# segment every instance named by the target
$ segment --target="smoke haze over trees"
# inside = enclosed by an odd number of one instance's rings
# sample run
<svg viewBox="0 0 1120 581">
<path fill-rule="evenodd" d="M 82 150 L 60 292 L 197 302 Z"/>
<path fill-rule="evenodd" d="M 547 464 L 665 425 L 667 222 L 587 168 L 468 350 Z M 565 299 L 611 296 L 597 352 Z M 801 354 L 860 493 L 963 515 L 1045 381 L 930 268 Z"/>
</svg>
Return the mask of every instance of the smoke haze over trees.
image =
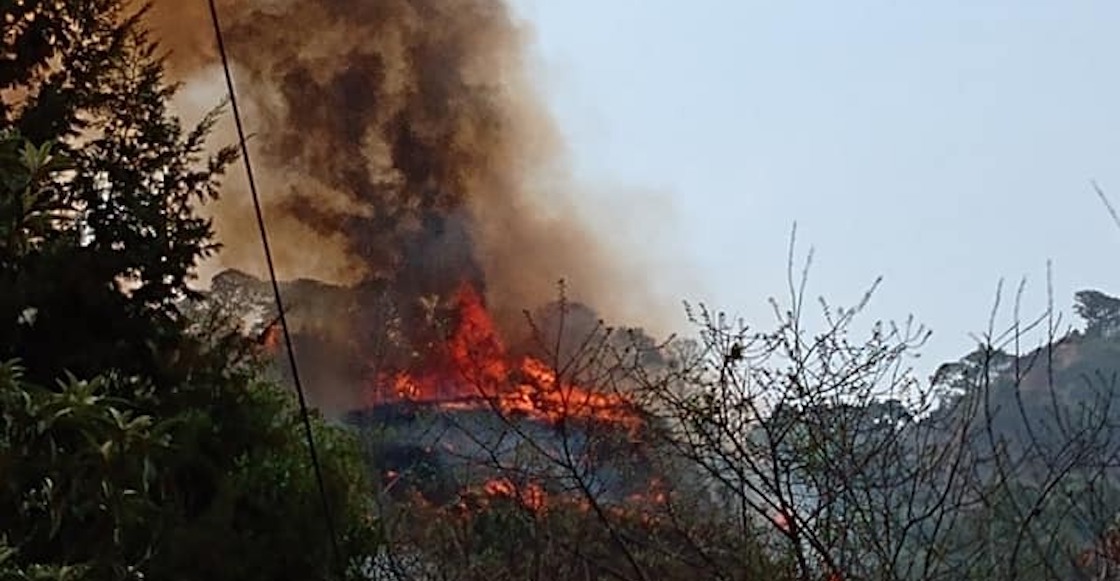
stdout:
<svg viewBox="0 0 1120 581">
<path fill-rule="evenodd" d="M 412 295 L 446 295 L 465 278 L 481 288 L 504 324 L 520 322 L 520 311 L 554 299 L 555 280 L 565 278 L 573 295 L 619 317 L 648 320 L 655 298 L 642 291 L 641 274 L 582 225 L 571 207 L 574 184 L 557 130 L 530 83 L 524 47 L 527 36 L 502 0 L 353 2 L 219 2 L 248 117 L 281 266 L 289 278 L 307 277 L 347 284 L 369 279 L 389 279 Z M 151 22 L 170 50 L 170 69 L 193 91 L 203 92 L 207 106 L 223 94 L 208 17 L 201 3 L 157 2 Z M 216 224 L 229 248 L 220 260 L 226 265 L 259 272 L 254 234 L 241 226 L 248 214 L 240 196 L 230 196 L 217 206 Z M 621 286 L 633 289 L 623 302 L 613 290 Z"/>
<path fill-rule="evenodd" d="M 204 154 L 213 117 L 187 129 L 167 110 L 173 89 L 165 80 L 157 49 L 140 25 L 141 14 L 126 2 L 4 3 L 0 5 L 0 292 L 0 577 L 7 579 L 128 579 L 155 578 L 274 579 L 287 575 L 320 579 L 348 565 L 333 561 L 296 409 L 288 394 L 261 374 L 255 347 L 221 312 L 188 319 L 181 305 L 195 295 L 187 285 L 198 263 L 216 250 L 211 225 L 195 209 L 217 195 L 221 175 L 234 158 L 227 148 Z M 324 450 L 325 493 L 335 502 L 342 546 L 362 554 L 372 545 L 364 472 L 351 436 L 313 418 L 312 426 Z M 302 533 L 284 530 L 291 521 L 304 523 Z"/>
<path fill-rule="evenodd" d="M 864 321 L 872 291 L 851 307 L 812 301 L 791 240 L 787 295 L 773 301 L 773 322 L 743 321 L 704 306 L 686 306 L 692 328 L 666 338 L 613 321 L 658 319 L 653 300 L 626 266 L 563 209 L 571 186 L 557 134 L 526 78 L 523 32 L 500 0 L 219 1 L 265 187 L 266 214 L 289 279 L 279 285 L 292 324 L 284 330 L 268 282 L 240 270 L 221 270 L 202 291 L 194 279 L 205 265 L 253 267 L 260 244 L 245 225 L 243 186 L 239 186 L 205 4 L 158 0 L 149 8 L 120 0 L 0 3 L 0 461 L 0 579 L 153 579 L 602 580 L 1113 579 L 1120 575 L 1120 419 L 1115 402 L 1120 359 L 1120 299 L 1092 289 L 1073 297 L 1084 329 L 1068 332 L 1052 310 L 1032 319 L 1012 307 L 1012 325 L 977 335 L 977 349 L 926 381 L 911 366 L 930 334 L 917 322 Z M 316 413 L 304 418 L 291 391 L 290 355 L 298 358 Z"/>
</svg>

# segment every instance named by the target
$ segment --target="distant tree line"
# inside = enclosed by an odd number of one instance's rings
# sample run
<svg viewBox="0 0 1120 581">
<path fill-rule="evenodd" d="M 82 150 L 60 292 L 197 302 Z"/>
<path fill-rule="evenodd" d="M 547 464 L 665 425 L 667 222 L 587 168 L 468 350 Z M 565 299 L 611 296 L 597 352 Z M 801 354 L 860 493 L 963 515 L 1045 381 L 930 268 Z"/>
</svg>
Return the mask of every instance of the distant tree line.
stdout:
<svg viewBox="0 0 1120 581">
<path fill-rule="evenodd" d="M 763 330 L 705 308 L 689 309 L 697 337 L 658 345 L 643 335 L 586 323 L 573 335 L 563 299 L 549 321 L 534 320 L 535 344 L 559 383 L 570 382 L 624 395 L 641 408 L 644 429 L 632 432 L 560 421 L 549 432 L 495 411 L 487 440 L 475 442 L 487 459 L 490 488 L 443 486 L 444 467 L 431 449 L 386 471 L 385 443 L 401 436 L 390 429 L 362 433 L 312 418 L 326 483 L 321 492 L 315 480 L 298 409 L 233 311 L 206 300 L 188 285 L 199 262 L 219 251 L 211 225 L 197 210 L 215 197 L 235 152 L 206 143 L 220 110 L 187 129 L 167 109 L 177 87 L 166 80 L 158 46 L 143 29 L 144 8 L 122 0 L 0 1 L 0 362 L 0 579 L 340 579 L 539 580 L 772 579 L 803 580 L 1120 579 L 1120 452 L 1115 383 L 1120 352 L 1120 300 L 1094 290 L 1077 293 L 1075 309 L 1086 321 L 1085 333 L 1062 334 L 1052 316 L 987 331 L 974 354 L 940 369 L 933 382 L 915 377 L 909 363 L 928 335 L 916 324 L 873 323 L 859 336 L 859 317 L 871 294 L 851 308 L 806 309 L 805 284 L 790 265 L 790 295 L 774 305 L 774 326 Z M 643 484 L 641 493 L 618 499 L 602 493 L 606 481 Z M 1042 349 L 1020 348 L 1030 327 L 1047 334 Z M 331 530 L 320 506 L 323 494 L 334 518 Z"/>
</svg>

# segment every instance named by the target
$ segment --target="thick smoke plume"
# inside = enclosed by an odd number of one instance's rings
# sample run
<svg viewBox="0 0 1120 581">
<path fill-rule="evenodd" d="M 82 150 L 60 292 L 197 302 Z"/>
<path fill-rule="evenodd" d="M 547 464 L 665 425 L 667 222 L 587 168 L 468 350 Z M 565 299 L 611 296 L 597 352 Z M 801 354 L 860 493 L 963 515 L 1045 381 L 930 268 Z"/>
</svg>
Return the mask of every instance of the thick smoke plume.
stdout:
<svg viewBox="0 0 1120 581">
<path fill-rule="evenodd" d="M 616 316 L 634 315 L 646 306 L 627 272 L 571 216 L 570 181 L 560 160 L 564 153 L 555 129 L 529 83 L 523 55 L 525 37 L 502 0 L 222 0 L 219 4 L 240 97 L 244 102 L 268 219 L 282 274 L 350 284 L 386 279 L 414 297 L 445 296 L 465 279 L 481 289 L 501 319 L 556 298 L 556 280 L 567 278 L 575 295 Z M 185 108 L 216 105 L 224 94 L 206 3 L 158 0 L 150 15 L 155 34 L 170 52 L 171 72 L 185 84 Z M 260 272 L 257 235 L 246 196 L 231 190 L 213 216 L 225 249 L 223 264 Z"/>
</svg>

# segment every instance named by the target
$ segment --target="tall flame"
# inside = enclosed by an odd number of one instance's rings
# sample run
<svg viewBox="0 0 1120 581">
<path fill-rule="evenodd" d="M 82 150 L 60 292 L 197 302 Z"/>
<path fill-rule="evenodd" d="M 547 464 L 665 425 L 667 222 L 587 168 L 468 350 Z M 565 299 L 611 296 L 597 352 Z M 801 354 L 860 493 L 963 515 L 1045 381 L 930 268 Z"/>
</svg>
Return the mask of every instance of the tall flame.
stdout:
<svg viewBox="0 0 1120 581">
<path fill-rule="evenodd" d="M 589 389 L 564 379 L 556 371 L 556 366 L 529 355 L 512 356 L 496 332 L 494 322 L 479 294 L 469 283 L 461 283 L 453 298 L 457 320 L 445 344 L 436 348 L 433 357 L 419 369 L 399 371 L 375 379 L 368 403 L 374 405 L 404 401 L 438 405 L 445 408 L 467 409 L 489 407 L 506 416 L 524 416 L 556 424 L 569 419 L 609 422 L 635 431 L 643 423 L 632 402 L 622 394 Z"/>
</svg>

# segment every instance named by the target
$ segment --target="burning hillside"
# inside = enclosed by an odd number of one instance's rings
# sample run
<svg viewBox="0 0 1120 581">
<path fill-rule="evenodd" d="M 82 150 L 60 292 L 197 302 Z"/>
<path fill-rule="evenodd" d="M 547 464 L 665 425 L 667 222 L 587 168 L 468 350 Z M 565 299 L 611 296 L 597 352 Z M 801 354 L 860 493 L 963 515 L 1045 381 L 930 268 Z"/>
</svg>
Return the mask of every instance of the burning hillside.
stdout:
<svg viewBox="0 0 1120 581">
<path fill-rule="evenodd" d="M 620 498 L 634 492 L 626 480 L 642 457 L 628 447 L 645 426 L 644 416 L 607 374 L 596 377 L 569 355 L 606 338 L 597 315 L 584 306 L 555 316 L 556 279 L 572 280 L 572 293 L 614 313 L 641 311 L 642 292 L 615 292 L 627 275 L 565 207 L 571 181 L 561 169 L 557 134 L 527 81 L 522 49 L 524 35 L 502 0 L 333 0 L 315 3 L 281 0 L 218 0 L 247 127 L 281 275 L 311 277 L 286 284 L 283 292 L 295 334 L 296 353 L 313 405 L 362 425 L 393 428 L 379 459 L 391 472 L 427 460 L 459 467 L 485 463 L 502 472 L 531 449 L 531 463 L 568 464 Z M 170 68 L 186 85 L 182 107 L 201 111 L 220 103 L 224 89 L 205 4 L 158 0 L 149 14 L 171 55 Z M 250 215 L 246 195 L 228 189 L 213 218 L 224 249 L 220 262 L 260 273 L 259 240 L 243 226 Z M 249 303 L 233 309 L 256 314 L 256 331 L 267 344 L 275 314 L 265 307 L 270 294 L 251 276 L 229 272 L 213 278 L 213 296 Z M 526 325 L 523 311 L 544 305 L 543 312 L 543 329 Z"/>
<path fill-rule="evenodd" d="M 508 333 L 521 324 L 521 311 L 555 299 L 555 280 L 566 279 L 573 296 L 613 315 L 650 318 L 649 301 L 630 260 L 618 260 L 582 223 L 572 203 L 575 186 L 566 168 L 558 134 L 528 80 L 523 47 L 526 35 L 502 0 L 333 0 L 326 2 L 294 2 L 286 0 L 218 0 L 248 130 L 269 227 L 282 276 L 311 278 L 346 285 L 382 280 L 413 300 L 400 302 L 412 309 L 421 297 L 451 298 L 464 280 L 485 297 L 498 325 Z M 179 107 L 193 116 L 220 104 L 225 92 L 205 3 L 156 1 L 150 17 L 171 56 L 171 70 L 185 85 Z M 244 227 L 252 212 L 239 180 L 228 180 L 225 197 L 216 204 L 215 224 L 224 246 L 220 265 L 263 275 L 256 232 Z"/>
<path fill-rule="evenodd" d="M 555 367 L 531 355 L 512 357 L 499 336 L 479 294 L 465 282 L 453 296 L 455 322 L 445 342 L 434 345 L 420 368 L 396 371 L 376 377 L 371 388 L 369 403 L 373 405 L 401 401 L 437 404 L 445 408 L 458 407 L 472 408 L 487 406 L 504 415 L 522 415 L 555 424 L 567 420 L 588 420 L 612 423 L 631 430 L 640 429 L 641 421 L 633 404 L 620 394 L 603 392 L 576 385 L 559 377 Z"/>
<path fill-rule="evenodd" d="M 407 321 L 389 299 L 393 296 L 387 287 L 372 285 L 343 287 L 307 280 L 284 283 L 281 291 L 289 300 L 296 355 L 310 370 L 307 385 L 312 403 L 327 409 L 362 430 L 387 488 L 420 488 L 430 500 L 452 501 L 472 486 L 484 491 L 507 490 L 494 484 L 516 475 L 518 486 L 547 493 L 553 497 L 593 494 L 598 499 L 618 501 L 644 494 L 654 475 L 642 441 L 649 421 L 622 388 L 609 382 L 609 376 L 588 370 L 622 366 L 626 346 L 642 336 L 628 335 L 616 342 L 598 325 L 589 325 L 587 309 L 572 303 L 550 320 L 547 309 L 539 313 L 535 331 L 556 338 L 557 317 L 565 319 L 574 336 L 554 344 L 553 359 L 526 346 L 508 347 L 493 323 L 480 294 L 465 282 L 450 299 L 425 304 L 426 317 Z M 243 273 L 228 271 L 215 277 L 210 302 L 245 316 L 266 349 L 283 358 L 275 338 L 275 313 L 266 283 Z M 641 353 L 646 364 L 656 360 L 656 354 L 629 350 L 633 363 Z M 376 317 L 364 305 L 381 304 Z M 360 332 L 372 320 L 380 321 L 377 327 Z"/>
<path fill-rule="evenodd" d="M 567 420 L 607 423 L 635 432 L 644 423 L 635 405 L 608 376 L 590 380 L 595 386 L 580 385 L 585 378 L 597 375 L 593 368 L 655 363 L 660 359 L 649 338 L 636 329 L 613 331 L 604 327 L 587 307 L 577 303 L 552 303 L 531 316 L 532 340 L 523 338 L 513 348 L 507 345 L 478 292 L 466 282 L 448 299 L 423 301 L 418 318 L 405 318 L 415 311 L 401 308 L 395 301 L 402 298 L 385 285 L 367 284 L 345 287 L 305 279 L 282 284 L 299 360 L 309 366 L 311 395 L 315 404 L 333 413 L 388 404 L 438 405 L 448 409 L 489 408 L 509 416 L 526 416 L 551 424 Z M 228 312 L 240 314 L 248 325 L 247 330 L 271 351 L 279 348 L 277 313 L 267 283 L 239 271 L 227 271 L 215 276 L 209 301 Z"/>
</svg>

